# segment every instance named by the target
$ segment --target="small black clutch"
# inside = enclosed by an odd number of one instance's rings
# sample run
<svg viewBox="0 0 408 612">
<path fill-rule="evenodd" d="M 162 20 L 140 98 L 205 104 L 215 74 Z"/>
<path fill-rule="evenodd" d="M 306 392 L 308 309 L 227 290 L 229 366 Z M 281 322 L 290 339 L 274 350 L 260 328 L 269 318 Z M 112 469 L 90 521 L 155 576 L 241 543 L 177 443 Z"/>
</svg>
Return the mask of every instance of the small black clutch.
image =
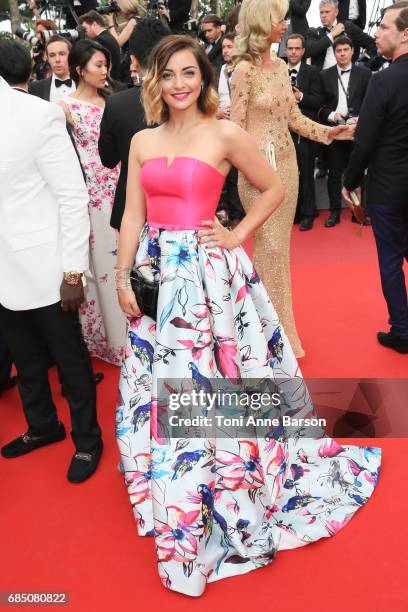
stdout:
<svg viewBox="0 0 408 612">
<path fill-rule="evenodd" d="M 135 269 L 130 272 L 130 278 L 132 290 L 134 291 L 137 303 L 143 315 L 147 315 L 156 321 L 157 316 L 158 296 L 160 283 L 157 281 L 151 281 L 146 279 L 139 270 Z"/>
</svg>

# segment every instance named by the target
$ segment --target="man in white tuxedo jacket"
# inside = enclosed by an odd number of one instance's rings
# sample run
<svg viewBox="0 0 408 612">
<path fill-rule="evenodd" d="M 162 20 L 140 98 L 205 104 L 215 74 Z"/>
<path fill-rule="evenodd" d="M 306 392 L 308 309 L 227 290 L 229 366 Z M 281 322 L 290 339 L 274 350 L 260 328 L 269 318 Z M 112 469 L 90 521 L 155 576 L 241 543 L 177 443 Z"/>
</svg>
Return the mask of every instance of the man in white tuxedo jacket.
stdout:
<svg viewBox="0 0 408 612">
<path fill-rule="evenodd" d="M 28 53 L 18 42 L 0 41 L 0 327 L 17 368 L 19 389 L 29 430 L 2 448 L 3 457 L 13 458 L 27 453 L 39 447 L 65 438 L 65 430 L 57 415 L 48 380 L 48 365 L 50 353 L 56 362 L 70 408 L 73 440 L 76 450 L 68 471 L 68 479 L 72 482 L 82 482 L 96 470 L 102 450 L 101 432 L 96 417 L 96 392 L 91 363 L 83 340 L 77 310 L 84 297 L 82 275 L 88 268 L 89 231 L 88 196 L 79 164 L 65 126 L 65 118 L 62 109 L 24 92 Z"/>
</svg>

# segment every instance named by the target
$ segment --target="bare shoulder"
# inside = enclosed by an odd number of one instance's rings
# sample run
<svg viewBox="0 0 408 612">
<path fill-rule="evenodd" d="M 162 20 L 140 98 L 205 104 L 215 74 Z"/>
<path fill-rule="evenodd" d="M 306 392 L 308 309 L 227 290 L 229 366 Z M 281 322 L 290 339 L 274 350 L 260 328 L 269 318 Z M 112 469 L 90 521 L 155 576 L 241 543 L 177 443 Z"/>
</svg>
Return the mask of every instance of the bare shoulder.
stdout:
<svg viewBox="0 0 408 612">
<path fill-rule="evenodd" d="M 149 143 L 155 135 L 153 133 L 159 128 L 146 128 L 135 133 L 131 141 L 131 149 L 137 151 L 141 149 Z"/>
<path fill-rule="evenodd" d="M 221 138 L 224 148 L 229 154 L 235 150 L 246 146 L 248 138 L 250 138 L 247 132 L 234 122 L 229 120 L 219 120 L 218 123 L 217 137 Z"/>
<path fill-rule="evenodd" d="M 217 120 L 217 132 L 224 140 L 229 142 L 239 137 L 240 133 L 243 131 L 235 122 L 225 119 Z"/>
</svg>

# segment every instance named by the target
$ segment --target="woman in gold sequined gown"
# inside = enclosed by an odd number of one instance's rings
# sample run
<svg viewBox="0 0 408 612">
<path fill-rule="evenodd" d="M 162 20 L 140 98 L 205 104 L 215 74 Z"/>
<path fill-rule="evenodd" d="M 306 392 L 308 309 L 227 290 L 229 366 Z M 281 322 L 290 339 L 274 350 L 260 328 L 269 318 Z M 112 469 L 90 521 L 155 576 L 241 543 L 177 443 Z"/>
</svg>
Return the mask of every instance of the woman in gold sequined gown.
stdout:
<svg viewBox="0 0 408 612">
<path fill-rule="evenodd" d="M 271 58 L 270 45 L 274 42 L 279 42 L 287 26 L 284 20 L 288 5 L 287 0 L 244 0 L 240 12 L 236 44 L 239 56 L 235 59 L 236 66 L 232 80 L 231 119 L 253 136 L 262 151 L 270 141 L 274 144 L 277 168 L 285 189 L 285 199 L 281 206 L 255 233 L 254 264 L 276 309 L 297 358 L 305 354 L 298 336 L 292 308 L 290 265 L 290 241 L 298 194 L 298 170 L 295 150 L 289 130 L 309 139 L 329 145 L 333 139 L 350 139 L 350 131 L 342 126 L 331 128 L 315 123 L 301 113 L 292 91 L 286 63 L 277 58 Z M 240 174 L 238 183 L 240 198 L 247 212 L 259 194 Z"/>
</svg>

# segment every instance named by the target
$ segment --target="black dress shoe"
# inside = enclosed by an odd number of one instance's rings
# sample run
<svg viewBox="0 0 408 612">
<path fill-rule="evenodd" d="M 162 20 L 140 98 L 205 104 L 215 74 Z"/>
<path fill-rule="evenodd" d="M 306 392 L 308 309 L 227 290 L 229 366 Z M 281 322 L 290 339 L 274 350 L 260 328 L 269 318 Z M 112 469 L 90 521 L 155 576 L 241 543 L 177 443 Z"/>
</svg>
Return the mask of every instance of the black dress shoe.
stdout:
<svg viewBox="0 0 408 612">
<path fill-rule="evenodd" d="M 377 335 L 378 342 L 383 346 L 390 348 L 400 353 L 404 354 L 408 354 L 408 339 L 403 338 L 397 335 L 392 332 L 387 333 L 383 332 L 379 332 Z"/>
<path fill-rule="evenodd" d="M 57 427 L 51 432 L 47 434 L 35 436 L 31 434 L 26 433 L 15 439 L 6 445 L 2 447 L 1 452 L 2 456 L 6 458 L 14 458 L 26 454 L 43 446 L 64 440 L 67 437 L 63 423 L 59 422 Z"/>
<path fill-rule="evenodd" d="M 340 223 L 340 214 L 338 213 L 331 213 L 324 225 L 327 228 L 333 227 L 337 224 Z"/>
<path fill-rule="evenodd" d="M 310 230 L 313 228 L 313 218 L 305 218 L 301 223 L 299 230 L 301 231 L 305 231 Z"/>
<path fill-rule="evenodd" d="M 96 448 L 91 452 L 76 452 L 71 461 L 68 471 L 67 478 L 72 483 L 80 483 L 88 479 L 96 470 L 103 450 L 103 443 L 101 439 L 98 443 Z"/>
</svg>

